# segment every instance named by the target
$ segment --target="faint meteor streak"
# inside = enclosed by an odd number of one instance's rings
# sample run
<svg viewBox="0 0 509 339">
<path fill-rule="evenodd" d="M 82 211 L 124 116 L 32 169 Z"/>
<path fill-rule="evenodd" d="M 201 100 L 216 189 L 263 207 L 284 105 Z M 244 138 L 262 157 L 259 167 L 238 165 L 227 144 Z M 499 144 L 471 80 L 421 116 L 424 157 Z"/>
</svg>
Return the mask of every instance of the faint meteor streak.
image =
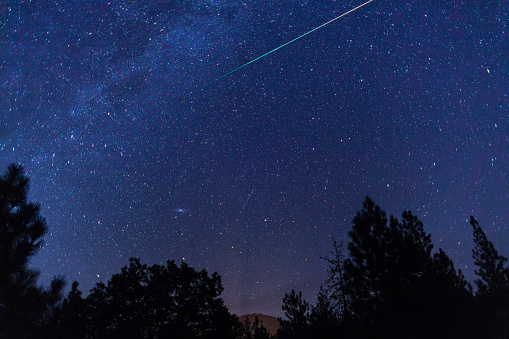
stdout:
<svg viewBox="0 0 509 339">
<path fill-rule="evenodd" d="M 250 198 L 254 191 L 254 188 L 249 195 L 244 205 L 243 206 L 242 210 L 244 210 L 244 209 L 248 202 Z"/>
<path fill-rule="evenodd" d="M 305 33 L 282 45 L 248 62 L 217 78 L 212 82 L 215 82 L 221 79 L 226 77 L 231 74 L 264 57 L 290 44 L 317 30 L 328 25 L 329 24 L 342 17 L 366 5 L 375 0 L 370 0 L 356 7 L 325 23 L 315 28 L 310 31 Z"/>
</svg>

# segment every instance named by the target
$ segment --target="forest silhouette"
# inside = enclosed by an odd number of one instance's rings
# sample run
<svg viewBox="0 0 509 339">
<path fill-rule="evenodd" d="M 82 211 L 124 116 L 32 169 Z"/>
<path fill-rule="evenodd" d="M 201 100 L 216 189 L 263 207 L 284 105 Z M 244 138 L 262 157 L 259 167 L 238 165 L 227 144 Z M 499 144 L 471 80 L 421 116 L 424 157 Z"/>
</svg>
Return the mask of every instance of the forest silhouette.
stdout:
<svg viewBox="0 0 509 339">
<path fill-rule="evenodd" d="M 54 277 L 47 289 L 37 284 L 39 272 L 29 267 L 29 260 L 40 250 L 47 227 L 38 204 L 27 201 L 29 179 L 20 165 L 11 164 L 0 178 L 0 338 L 222 338 L 226 339 L 347 338 L 509 338 L 509 269 L 506 258 L 498 252 L 474 217 L 470 218 L 475 246 L 471 252 L 476 269 L 476 292 L 442 249 L 434 252 L 430 234 L 425 232 L 423 224 L 411 211 L 404 211 L 400 219 L 386 213 L 367 196 L 361 210 L 354 216 L 347 245 L 334 241 L 329 255 L 322 258 L 328 263 L 327 276 L 317 296 L 316 305 L 311 305 L 295 290 L 286 293 L 281 303 L 285 318 L 279 318 L 280 326 L 276 333 L 269 333 L 257 317 L 252 323 L 246 316 L 244 323 L 229 311 L 221 297 L 223 290 L 221 278 L 216 272 L 211 274 L 204 270 L 198 271 L 183 262 L 179 264 L 169 260 L 163 265 L 148 265 L 135 258 L 105 283 L 97 283 L 88 296 L 83 297 L 78 282 L 73 282 L 67 297 L 62 296 L 66 282 L 63 277 Z"/>
</svg>

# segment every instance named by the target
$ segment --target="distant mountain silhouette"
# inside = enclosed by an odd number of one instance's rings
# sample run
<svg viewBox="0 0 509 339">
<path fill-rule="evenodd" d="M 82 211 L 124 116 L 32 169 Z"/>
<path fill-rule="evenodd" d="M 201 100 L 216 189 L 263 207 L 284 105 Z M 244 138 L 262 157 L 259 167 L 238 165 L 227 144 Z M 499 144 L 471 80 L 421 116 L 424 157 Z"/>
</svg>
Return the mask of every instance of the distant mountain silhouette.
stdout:
<svg viewBox="0 0 509 339">
<path fill-rule="evenodd" d="M 247 316 L 252 325 L 252 323 L 254 323 L 256 316 L 260 320 L 262 325 L 268 330 L 269 334 L 273 335 L 277 334 L 277 330 L 279 329 L 280 325 L 280 324 L 277 318 L 275 317 L 262 314 L 252 313 L 254 314 L 249 314 L 243 315 L 239 317 L 239 319 L 243 324 Z"/>
</svg>

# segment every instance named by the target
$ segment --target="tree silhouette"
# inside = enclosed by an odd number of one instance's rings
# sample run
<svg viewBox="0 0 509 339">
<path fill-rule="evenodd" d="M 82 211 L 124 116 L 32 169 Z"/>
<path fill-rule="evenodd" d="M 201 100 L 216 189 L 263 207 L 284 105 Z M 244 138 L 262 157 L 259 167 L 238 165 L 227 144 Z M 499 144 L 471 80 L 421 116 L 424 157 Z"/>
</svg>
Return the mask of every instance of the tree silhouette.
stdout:
<svg viewBox="0 0 509 339">
<path fill-rule="evenodd" d="M 473 254 L 474 264 L 479 268 L 474 272 L 480 277 L 474 281 L 478 289 L 476 294 L 480 297 L 488 297 L 507 293 L 509 289 L 509 269 L 503 265 L 509 260 L 498 253 L 492 242 L 488 240 L 486 235 L 475 218 L 471 215 L 470 219 L 470 223 L 473 228 L 475 247 L 472 251 Z"/>
<path fill-rule="evenodd" d="M 274 336 L 270 335 L 266 327 L 263 326 L 263 322 L 256 316 L 252 324 L 248 316 L 246 316 L 244 322 L 241 327 L 241 333 L 237 337 L 240 339 L 269 339 Z"/>
<path fill-rule="evenodd" d="M 386 231 L 385 238 L 387 277 L 384 288 L 392 293 L 398 294 L 402 291 L 415 286 L 417 282 L 424 274 L 431 261 L 431 253 L 433 246 L 431 242 L 431 235 L 424 232 L 423 225 L 421 221 L 409 211 L 404 211 L 402 215 L 402 223 L 396 218 L 391 215 L 390 220 L 389 227 Z"/>
<path fill-rule="evenodd" d="M 252 326 L 253 338 L 254 339 L 270 339 L 270 336 L 268 332 L 267 328 L 264 327 L 262 322 L 261 322 L 257 316 L 255 316 L 255 319 Z"/>
<path fill-rule="evenodd" d="M 332 256 L 321 257 L 330 265 L 327 269 L 327 277 L 318 295 L 318 303 L 321 299 L 320 296 L 328 302 L 335 312 L 341 317 L 343 321 L 350 316 L 349 311 L 350 300 L 346 290 L 346 285 L 344 267 L 344 260 L 345 260 L 342 249 L 343 244 L 333 240 L 333 245 L 334 251 L 331 252 Z"/>
<path fill-rule="evenodd" d="M 127 338 L 160 337 L 191 338 L 233 338 L 236 317 L 230 314 L 219 296 L 223 290 L 220 276 L 214 272 L 210 277 L 205 270 L 197 271 L 185 263 L 178 266 L 172 261 L 167 261 L 166 266 L 141 264 L 139 259 L 130 258 L 129 266 L 125 266 L 119 274 L 114 274 L 107 284 L 97 283 L 87 298 L 86 314 L 89 334 L 96 338 L 117 337 Z"/>
<path fill-rule="evenodd" d="M 42 247 L 42 238 L 47 230 L 45 219 L 40 215 L 40 205 L 26 201 L 29 187 L 29 179 L 25 174 L 23 167 L 15 164 L 11 164 L 4 175 L 0 177 L 0 332 L 6 337 L 13 337 L 17 338 L 32 337 L 45 324 L 51 313 L 61 299 L 65 283 L 63 278 L 55 277 L 47 290 L 36 285 L 39 272 L 28 267 L 29 260 Z"/>
<path fill-rule="evenodd" d="M 485 233 L 475 218 L 471 215 L 470 223 L 473 228 L 475 246 L 472 251 L 473 255 L 474 263 L 478 268 L 475 272 L 479 278 L 474 281 L 477 287 L 476 296 L 480 313 L 481 322 L 484 324 L 484 329 L 487 334 L 492 337 L 509 337 L 509 268 L 504 266 L 508 259 L 498 253 L 491 241 L 489 241 Z"/>
<path fill-rule="evenodd" d="M 249 319 L 250 318 L 246 316 L 243 324 L 242 325 L 242 339 L 253 339 L 253 326 L 250 321 Z"/>
<path fill-rule="evenodd" d="M 309 322 L 310 318 L 309 311 L 309 303 L 302 298 L 302 293 L 300 292 L 297 294 L 293 289 L 290 294 L 285 293 L 285 297 L 283 299 L 283 303 L 282 308 L 287 319 L 278 318 L 281 326 L 277 333 L 277 339 L 293 338 L 296 339 L 307 338 L 309 334 Z"/>
<path fill-rule="evenodd" d="M 363 203 L 363 210 L 356 215 L 353 221 L 352 230 L 348 232 L 351 240 L 348 244 L 349 258 L 344 261 L 345 277 L 347 284 L 347 293 L 351 301 L 350 309 L 355 316 L 367 325 L 372 324 L 375 318 L 380 311 L 382 304 L 382 281 L 385 271 L 385 251 L 386 249 L 385 238 L 387 218 L 385 212 L 380 209 L 368 196 Z"/>
<path fill-rule="evenodd" d="M 78 290 L 78 282 L 74 281 L 69 292 L 67 297 L 54 311 L 45 329 L 40 336 L 42 338 L 52 338 L 71 339 L 84 338 L 86 334 L 86 325 L 84 315 L 85 305 L 85 301 L 82 297 L 82 292 Z"/>
</svg>

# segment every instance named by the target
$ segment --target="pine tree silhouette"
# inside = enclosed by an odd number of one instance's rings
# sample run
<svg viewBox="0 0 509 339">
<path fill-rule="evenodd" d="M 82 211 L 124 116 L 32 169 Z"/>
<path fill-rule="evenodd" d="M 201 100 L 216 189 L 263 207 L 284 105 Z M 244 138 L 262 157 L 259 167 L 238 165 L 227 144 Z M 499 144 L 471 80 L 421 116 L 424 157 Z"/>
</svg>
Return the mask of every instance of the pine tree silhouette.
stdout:
<svg viewBox="0 0 509 339">
<path fill-rule="evenodd" d="M 509 337 L 509 268 L 505 266 L 508 260 L 507 258 L 499 254 L 491 241 L 489 241 L 485 233 L 475 218 L 471 215 L 470 220 L 473 231 L 475 246 L 472 251 L 474 263 L 478 268 L 474 271 L 479 278 L 474 281 L 477 287 L 476 297 L 480 315 L 479 321 L 483 324 L 484 330 L 487 335 L 491 337 Z"/>
<path fill-rule="evenodd" d="M 29 186 L 29 180 L 21 165 L 11 164 L 4 175 L 0 177 L 0 333 L 7 338 L 16 338 L 33 337 L 45 323 L 53 310 L 62 298 L 62 291 L 65 284 L 64 279 L 60 277 L 55 277 L 47 290 L 37 286 L 38 271 L 28 268 L 29 259 L 35 255 L 42 245 L 42 238 L 47 230 L 46 221 L 40 214 L 40 205 L 28 202 L 27 197 Z"/>
<path fill-rule="evenodd" d="M 297 293 L 293 289 L 290 294 L 285 293 L 285 297 L 283 299 L 283 303 L 282 308 L 287 319 L 278 318 L 281 326 L 277 333 L 277 338 L 280 339 L 290 338 L 297 339 L 309 338 L 309 322 L 310 318 L 309 309 L 309 303 L 303 299 L 301 292 Z"/>
</svg>

